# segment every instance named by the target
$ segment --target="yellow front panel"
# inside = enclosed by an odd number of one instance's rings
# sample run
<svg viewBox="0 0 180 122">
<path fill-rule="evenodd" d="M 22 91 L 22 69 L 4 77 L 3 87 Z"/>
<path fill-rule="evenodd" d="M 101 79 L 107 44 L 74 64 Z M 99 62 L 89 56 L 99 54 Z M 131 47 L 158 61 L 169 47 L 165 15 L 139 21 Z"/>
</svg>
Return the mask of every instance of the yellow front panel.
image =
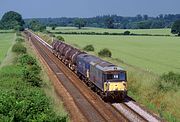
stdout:
<svg viewBox="0 0 180 122">
<path fill-rule="evenodd" d="M 107 82 L 109 83 L 104 83 L 104 91 L 122 91 L 126 90 L 126 86 L 127 86 L 126 82 Z"/>
</svg>

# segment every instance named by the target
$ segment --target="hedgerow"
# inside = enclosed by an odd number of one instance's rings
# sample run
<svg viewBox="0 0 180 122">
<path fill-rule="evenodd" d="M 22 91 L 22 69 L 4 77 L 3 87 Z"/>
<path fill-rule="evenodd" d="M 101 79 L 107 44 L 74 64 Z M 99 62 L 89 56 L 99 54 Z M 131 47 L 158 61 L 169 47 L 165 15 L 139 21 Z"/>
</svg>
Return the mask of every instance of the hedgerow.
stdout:
<svg viewBox="0 0 180 122">
<path fill-rule="evenodd" d="M 18 53 L 22 53 L 22 54 L 26 53 L 27 50 L 26 47 L 25 47 L 19 42 L 17 42 L 17 43 L 13 45 L 12 50 L 14 52 Z"/>
<path fill-rule="evenodd" d="M 22 80 L 21 81 L 22 68 L 21 66 L 13 65 L 9 66 L 7 66 L 2 68 L 0 71 L 0 87 L 1 91 L 0 98 L 0 121 L 9 121 L 13 122 L 26 121 L 54 121 L 66 121 L 67 116 L 57 116 L 53 110 L 52 110 L 50 101 L 49 100 L 44 93 L 43 90 L 37 87 L 32 86 Z"/>
<path fill-rule="evenodd" d="M 27 54 L 20 56 L 18 61 L 19 61 L 20 64 L 23 68 L 23 80 L 28 82 L 31 83 L 32 86 L 35 86 L 40 87 L 42 85 L 42 81 L 40 77 L 41 68 L 37 65 L 37 61 L 31 56 Z"/>
</svg>

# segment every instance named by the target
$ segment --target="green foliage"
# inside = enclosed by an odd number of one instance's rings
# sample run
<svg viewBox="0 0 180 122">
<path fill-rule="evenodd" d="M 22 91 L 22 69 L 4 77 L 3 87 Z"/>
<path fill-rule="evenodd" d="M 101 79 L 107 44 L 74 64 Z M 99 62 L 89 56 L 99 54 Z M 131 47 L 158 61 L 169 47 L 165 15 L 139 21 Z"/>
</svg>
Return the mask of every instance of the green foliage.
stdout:
<svg viewBox="0 0 180 122">
<path fill-rule="evenodd" d="M 14 28 L 15 31 L 24 31 L 24 27 L 19 25 L 16 25 Z"/>
<path fill-rule="evenodd" d="M 59 35 L 59 36 L 56 37 L 57 39 L 61 41 L 65 41 L 63 37 Z"/>
<path fill-rule="evenodd" d="M 0 22 L 0 29 L 14 29 L 20 31 L 22 31 L 24 29 L 23 26 L 24 22 L 21 15 L 19 13 L 12 11 L 10 11 L 6 13 L 2 16 L 2 18 Z"/>
<path fill-rule="evenodd" d="M 110 50 L 106 48 L 103 49 L 98 52 L 98 54 L 99 56 L 104 57 L 111 57 L 111 55 L 112 55 Z"/>
<path fill-rule="evenodd" d="M 42 85 L 42 81 L 40 77 L 40 73 L 41 69 L 38 65 L 31 65 L 33 66 L 28 66 L 24 67 L 23 74 L 23 80 L 27 81 L 27 82 L 31 83 L 32 86 L 40 87 Z"/>
<path fill-rule="evenodd" d="M 22 54 L 26 53 L 27 50 L 26 47 L 25 47 L 19 42 L 17 42 L 17 43 L 13 45 L 12 50 L 14 52 L 18 53 L 22 53 Z"/>
<path fill-rule="evenodd" d="M 174 22 L 171 29 L 171 33 L 175 34 L 179 34 L 177 35 L 180 36 L 180 20 L 178 20 Z"/>
<path fill-rule="evenodd" d="M 83 49 L 83 50 L 88 51 L 94 51 L 94 49 L 93 45 L 86 45 Z"/>
<path fill-rule="evenodd" d="M 166 22 L 163 20 L 155 20 L 157 21 L 152 21 L 150 29 L 151 28 L 162 28 L 166 27 Z M 167 26 L 168 26 L 168 25 L 167 24 Z"/>
<path fill-rule="evenodd" d="M 82 29 L 80 28 L 85 27 L 86 23 L 86 21 L 84 19 L 78 18 L 74 20 L 74 26 L 77 27 L 79 28 L 77 29 Z"/>
<path fill-rule="evenodd" d="M 161 90 L 165 92 L 167 92 L 171 90 L 175 90 L 175 92 L 178 88 L 179 90 L 180 84 L 180 74 L 172 72 L 169 72 L 169 73 L 161 75 L 161 77 L 160 78 L 158 83 L 157 81 L 157 86 L 159 90 Z"/>
<path fill-rule="evenodd" d="M 148 15 L 145 15 L 143 16 L 139 14 L 139 15 L 132 17 L 126 17 L 115 15 L 106 15 L 93 17 L 87 18 L 81 18 L 85 20 L 86 20 L 86 26 L 89 27 L 94 27 L 107 28 L 107 24 L 104 24 L 107 22 L 107 18 L 112 18 L 113 20 L 113 22 L 111 22 L 113 26 L 109 26 L 109 27 L 113 27 L 119 29 L 131 29 L 135 28 L 140 29 L 141 26 L 142 28 L 142 25 L 138 26 L 139 24 L 137 23 L 142 22 L 145 24 L 143 25 L 148 25 L 147 27 L 143 27 L 143 28 L 147 28 L 150 27 L 150 29 L 161 28 L 170 28 L 172 23 L 178 19 L 180 19 L 180 18 L 179 14 L 171 14 L 159 15 L 155 17 L 148 17 Z M 74 25 L 74 21 L 78 18 L 68 18 L 62 17 L 60 18 L 37 18 L 37 20 L 38 20 L 45 25 L 48 26 L 52 27 L 52 25 L 54 25 L 64 27 L 72 26 Z M 29 21 L 33 19 L 25 19 L 25 21 Z M 150 21 L 150 25 L 144 23 L 149 23 Z"/>
<path fill-rule="evenodd" d="M 10 121 L 14 122 L 19 121 L 66 121 L 67 117 L 68 116 L 57 116 L 53 110 L 52 110 L 50 101 L 49 100 L 40 88 L 34 87 L 32 86 L 20 79 L 22 73 L 22 69 L 20 66 L 12 65 L 11 66 L 7 66 L 2 68 L 0 71 L 0 87 L 1 91 L 0 98 L 0 121 Z"/>
<path fill-rule="evenodd" d="M 124 35 L 130 35 L 130 31 L 126 31 L 125 30 Z"/>
<path fill-rule="evenodd" d="M 137 22 L 137 28 L 140 29 L 150 29 L 152 23 L 150 22 L 152 21 L 147 20 L 149 21 L 143 21 Z"/>
<path fill-rule="evenodd" d="M 40 73 L 41 69 L 37 64 L 37 61 L 31 56 L 27 54 L 20 56 L 18 60 L 18 62 L 22 65 L 24 69 L 23 70 L 23 80 L 27 81 L 27 82 L 31 83 L 32 86 L 35 86 L 40 87 L 42 85 L 42 81 L 40 77 Z"/>
<path fill-rule="evenodd" d="M 34 31 L 40 31 L 41 32 L 45 30 L 46 28 L 46 26 L 42 25 L 39 21 L 35 20 L 31 20 L 28 24 L 28 27 Z"/>
<path fill-rule="evenodd" d="M 112 17 L 108 17 L 105 19 L 105 23 L 104 23 L 107 28 L 112 28 L 110 29 L 114 28 L 114 19 Z"/>
<path fill-rule="evenodd" d="M 32 58 L 34 57 L 27 55 L 29 54 L 26 54 L 22 55 L 22 56 L 18 58 L 18 61 L 21 65 L 25 66 L 26 65 L 37 65 L 37 60 L 36 62 L 35 58 Z"/>
<path fill-rule="evenodd" d="M 22 38 L 16 38 L 16 40 L 14 41 L 20 42 L 24 42 L 24 39 Z"/>
<path fill-rule="evenodd" d="M 174 73 L 175 72 L 170 72 L 166 74 L 163 74 L 161 77 L 161 79 L 165 81 L 165 82 L 169 82 L 175 85 L 176 85 L 180 86 L 180 74 Z"/>
</svg>

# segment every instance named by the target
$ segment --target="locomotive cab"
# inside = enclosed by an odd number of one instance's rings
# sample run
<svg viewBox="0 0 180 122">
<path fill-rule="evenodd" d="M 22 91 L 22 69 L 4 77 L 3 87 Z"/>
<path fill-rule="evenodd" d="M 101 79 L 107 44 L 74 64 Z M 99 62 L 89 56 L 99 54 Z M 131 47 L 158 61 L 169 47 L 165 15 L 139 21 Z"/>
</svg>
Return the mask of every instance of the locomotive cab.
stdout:
<svg viewBox="0 0 180 122">
<path fill-rule="evenodd" d="M 125 91 L 126 89 L 126 85 L 127 79 L 126 72 L 124 71 L 113 71 L 111 72 L 105 72 L 104 75 L 104 90 L 107 91 Z"/>
<path fill-rule="evenodd" d="M 104 78 L 103 77 L 104 81 L 104 92 L 106 93 L 107 97 L 111 96 L 113 98 L 119 98 L 124 99 L 124 98 L 127 94 L 127 76 L 126 71 L 122 70 L 115 70 L 111 71 L 108 71 L 104 72 L 104 76 L 103 74 Z"/>
</svg>

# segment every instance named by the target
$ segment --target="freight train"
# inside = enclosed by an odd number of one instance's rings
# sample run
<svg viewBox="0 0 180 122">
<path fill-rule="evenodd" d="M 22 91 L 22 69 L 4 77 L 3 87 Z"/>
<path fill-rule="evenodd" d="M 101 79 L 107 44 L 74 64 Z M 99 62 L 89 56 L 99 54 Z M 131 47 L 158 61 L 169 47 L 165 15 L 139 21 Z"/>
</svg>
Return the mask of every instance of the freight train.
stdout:
<svg viewBox="0 0 180 122">
<path fill-rule="evenodd" d="M 54 40 L 52 44 L 52 51 L 55 56 L 56 56 L 65 64 L 78 75 L 79 78 L 81 79 L 90 87 L 101 96 L 104 100 L 111 99 L 122 100 L 126 97 L 127 93 L 127 75 L 125 70 L 109 62 L 103 60 L 95 56 L 86 53 L 63 42 L 58 40 Z"/>
<path fill-rule="evenodd" d="M 52 53 L 68 67 L 74 72 L 76 73 L 78 77 L 82 80 L 92 89 L 96 92 L 105 100 L 124 100 L 127 94 L 127 74 L 125 70 L 109 62 L 103 60 L 95 56 L 86 53 L 74 47 L 59 40 L 54 40 L 51 45 L 48 44 L 38 37 L 39 38 L 41 43 L 50 49 Z M 32 34 L 35 36 L 32 32 L 25 31 L 28 33 L 28 34 L 30 38 Z"/>
</svg>

